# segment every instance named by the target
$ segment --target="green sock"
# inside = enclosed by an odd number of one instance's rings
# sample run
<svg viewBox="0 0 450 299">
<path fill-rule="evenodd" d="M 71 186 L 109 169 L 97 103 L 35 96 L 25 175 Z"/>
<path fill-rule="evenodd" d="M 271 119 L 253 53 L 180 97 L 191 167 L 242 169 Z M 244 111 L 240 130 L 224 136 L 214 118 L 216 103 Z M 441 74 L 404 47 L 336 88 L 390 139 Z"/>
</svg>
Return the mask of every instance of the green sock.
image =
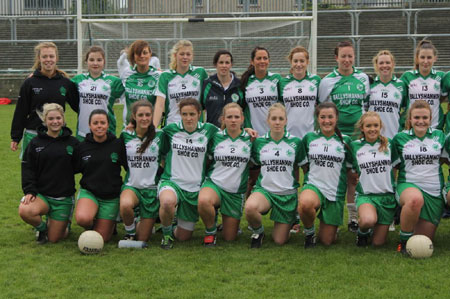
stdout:
<svg viewBox="0 0 450 299">
<path fill-rule="evenodd" d="M 357 232 L 359 236 L 368 236 L 372 234 L 372 229 L 369 229 L 365 231 L 362 231 L 359 227 Z"/>
<path fill-rule="evenodd" d="M 213 226 L 214 227 L 208 228 L 206 228 L 205 231 L 206 235 L 212 235 L 216 234 L 217 230 L 215 222 Z"/>
<path fill-rule="evenodd" d="M 46 222 L 42 221 L 41 222 L 37 227 L 36 225 L 35 229 L 38 231 L 43 232 L 41 231 L 45 231 L 47 230 L 47 226 Z"/>
<path fill-rule="evenodd" d="M 168 225 L 170 226 L 162 226 L 162 231 L 164 236 L 172 236 L 173 232 L 173 229 L 172 225 Z"/>
<path fill-rule="evenodd" d="M 311 235 L 315 234 L 315 226 L 313 225 L 312 227 L 308 228 L 305 227 L 304 230 L 305 235 Z"/>
<path fill-rule="evenodd" d="M 405 232 L 401 230 L 400 233 L 400 240 L 403 242 L 405 242 L 409 240 L 409 239 L 413 234 L 413 232 Z"/>
</svg>

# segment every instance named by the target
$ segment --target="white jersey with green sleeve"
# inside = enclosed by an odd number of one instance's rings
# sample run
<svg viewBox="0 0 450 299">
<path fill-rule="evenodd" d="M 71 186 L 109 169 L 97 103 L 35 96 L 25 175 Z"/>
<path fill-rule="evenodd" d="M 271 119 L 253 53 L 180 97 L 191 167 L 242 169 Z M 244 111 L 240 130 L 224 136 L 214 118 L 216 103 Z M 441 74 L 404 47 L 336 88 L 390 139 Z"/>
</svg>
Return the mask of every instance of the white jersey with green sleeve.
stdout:
<svg viewBox="0 0 450 299">
<path fill-rule="evenodd" d="M 383 151 L 379 151 L 380 144 L 380 140 L 371 143 L 362 138 L 352 142 L 351 146 L 353 161 L 353 167 L 357 172 L 359 176 L 358 184 L 356 189 L 358 194 L 379 194 L 394 193 L 394 174 L 393 169 L 399 161 L 397 153 L 390 140 L 388 140 L 387 148 Z"/>
<path fill-rule="evenodd" d="M 447 93 L 443 89 L 441 84 L 444 77 L 444 72 L 438 71 L 432 69 L 429 75 L 425 77 L 422 76 L 418 70 L 413 70 L 405 72 L 400 79 L 405 82 L 407 90 L 407 109 L 417 100 L 425 100 L 430 104 L 432 111 L 432 120 L 431 127 L 436 129 L 442 129 L 444 122 L 444 116 L 440 101 L 441 96 L 447 96 Z"/>
<path fill-rule="evenodd" d="M 108 112 L 109 127 L 109 131 L 116 135 L 116 120 L 113 109 L 114 102 L 124 93 L 124 88 L 120 79 L 114 76 L 108 75 L 102 72 L 100 76 L 96 78 L 92 78 L 88 73 L 77 75 L 71 79 L 77 86 L 79 93 L 79 113 L 77 127 L 77 136 L 85 137 L 90 131 L 88 120 L 92 111 L 96 109 L 102 109 Z"/>
<path fill-rule="evenodd" d="M 156 100 L 155 92 L 157 85 L 161 72 L 150 66 L 148 71 L 145 73 L 138 73 L 136 66 L 128 68 L 122 69 L 120 73 L 120 77 L 125 88 L 125 102 L 123 114 L 124 124 L 128 124 L 130 120 L 131 111 L 131 107 L 133 103 L 137 101 L 142 99 L 146 99 L 154 105 Z"/>
<path fill-rule="evenodd" d="M 305 78 L 298 80 L 291 74 L 280 80 L 280 97 L 286 108 L 288 122 L 287 125 L 287 130 L 295 136 L 302 138 L 309 132 L 314 131 L 314 115 L 315 107 L 318 102 L 318 93 L 320 81 L 320 77 L 316 75 L 312 75 L 307 72 Z"/>
<path fill-rule="evenodd" d="M 394 76 L 392 78 L 388 83 L 383 83 L 377 75 L 374 81 L 370 86 L 369 111 L 373 111 L 378 113 L 383 123 L 383 127 L 381 133 L 382 135 L 392 139 L 401 129 L 400 126 L 400 114 L 401 110 L 406 108 L 406 88 L 404 82 Z"/>
<path fill-rule="evenodd" d="M 336 134 L 327 137 L 319 131 L 307 133 L 303 141 L 308 162 L 309 170 L 305 175 L 304 184 L 310 184 L 318 188 L 325 197 L 330 201 L 344 200 L 347 187 L 347 169 L 352 167 L 351 153 Z M 349 136 L 343 135 L 343 140 L 346 144 L 350 144 L 351 140 Z"/>
<path fill-rule="evenodd" d="M 231 193 L 245 193 L 247 188 L 248 174 L 249 176 L 248 166 L 250 159 L 252 144 L 250 140 L 250 136 L 243 130 L 239 136 L 233 139 L 228 134 L 226 129 L 216 133 L 213 138 L 210 149 L 208 151 L 213 160 L 212 164 L 208 173 L 208 177 L 219 187 L 224 190 Z"/>
<path fill-rule="evenodd" d="M 198 123 L 195 131 L 191 133 L 187 132 L 184 128 L 182 122 L 168 124 L 163 130 L 165 135 L 164 147 L 165 145 L 164 153 L 166 153 L 164 171 L 161 178 L 163 180 L 169 180 L 174 182 L 183 190 L 190 192 L 195 192 L 199 191 L 205 176 L 207 156 L 207 149 L 214 135 L 219 129 L 213 125 L 208 123 Z"/>
<path fill-rule="evenodd" d="M 366 74 L 358 70 L 354 70 L 352 74 L 348 76 L 341 75 L 335 67 L 333 72 L 329 74 L 321 80 L 319 88 L 319 101 L 322 102 L 330 101 L 337 105 L 339 112 L 338 128 L 345 134 L 351 136 L 354 131 L 354 126 L 366 109 L 370 88 L 369 78 Z"/>
<path fill-rule="evenodd" d="M 124 141 L 126 149 L 128 169 L 124 182 L 124 185 L 134 187 L 138 189 L 156 189 L 159 178 L 158 178 L 157 173 L 161 158 L 162 145 L 163 139 L 163 134 L 161 130 L 157 130 L 154 138 L 143 153 L 138 153 L 138 151 L 145 140 L 137 136 L 136 132 L 126 130 L 121 133 L 121 137 Z"/>
<path fill-rule="evenodd" d="M 421 190 L 433 196 L 441 196 L 444 182 L 443 176 L 440 164 L 440 160 L 444 145 L 445 137 L 442 131 L 434 129 L 429 129 L 425 136 L 420 138 L 415 135 L 413 129 L 399 132 L 393 139 L 393 143 L 400 157 L 400 166 L 397 181 L 397 183 L 413 183 L 418 186 Z"/>
<path fill-rule="evenodd" d="M 287 130 L 283 137 L 278 141 L 273 140 L 270 136 L 270 131 L 263 136 L 256 139 L 253 145 L 251 157 L 253 162 L 257 165 L 261 165 L 261 171 L 257 180 L 256 185 L 272 193 L 280 195 L 286 195 L 296 193 L 299 186 L 298 182 L 295 178 L 295 168 L 306 163 L 306 159 L 301 140 L 300 138 L 292 136 Z"/>
<path fill-rule="evenodd" d="M 181 100 L 188 98 L 193 98 L 200 101 L 202 86 L 203 81 L 208 78 L 208 76 L 204 68 L 200 67 L 189 66 L 189 69 L 183 76 L 174 70 L 169 70 L 162 73 L 156 91 L 156 96 L 159 96 L 165 99 L 165 104 L 166 124 L 178 122 L 182 119 L 178 111 L 178 105 Z"/>
<path fill-rule="evenodd" d="M 245 122 L 244 126 L 248 128 L 252 128 L 258 132 L 259 136 L 262 136 L 269 131 L 269 127 L 267 123 L 267 116 L 269 107 L 280 100 L 279 93 L 279 82 L 282 77 L 278 74 L 268 72 L 266 76 L 262 79 L 258 79 L 255 75 L 251 75 L 248 80 L 245 90 L 245 99 L 244 103 L 245 107 L 244 111 L 245 115 Z"/>
</svg>

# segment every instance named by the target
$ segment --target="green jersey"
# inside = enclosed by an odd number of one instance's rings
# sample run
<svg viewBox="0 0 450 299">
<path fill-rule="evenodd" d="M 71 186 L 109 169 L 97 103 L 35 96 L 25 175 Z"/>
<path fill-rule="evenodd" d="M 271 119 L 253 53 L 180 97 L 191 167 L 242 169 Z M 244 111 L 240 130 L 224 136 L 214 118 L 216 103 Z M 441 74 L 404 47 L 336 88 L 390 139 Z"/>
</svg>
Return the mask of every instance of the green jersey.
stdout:
<svg viewBox="0 0 450 299">
<path fill-rule="evenodd" d="M 145 73 L 139 73 L 136 66 L 119 70 L 121 80 L 125 88 L 125 102 L 123 114 L 124 122 L 125 125 L 130 122 L 131 108 L 132 104 L 137 101 L 142 99 L 146 99 L 154 105 L 156 100 L 155 92 L 159 77 L 161 72 L 150 66 L 148 71 Z"/>
<path fill-rule="evenodd" d="M 405 82 L 407 90 L 407 108 L 409 108 L 415 100 L 423 100 L 427 101 L 431 108 L 432 112 L 432 120 L 431 127 L 433 128 L 442 129 L 444 122 L 444 116 L 442 108 L 440 104 L 440 98 L 447 95 L 443 90 L 441 83 L 444 76 L 443 72 L 432 69 L 428 76 L 424 77 L 420 74 L 419 70 L 413 70 L 405 72 L 400 79 Z"/>
<path fill-rule="evenodd" d="M 72 80 L 77 86 L 79 93 L 79 113 L 77 127 L 77 136 L 85 137 L 90 132 L 89 123 L 89 117 L 92 111 L 96 109 L 102 109 L 108 112 L 109 131 L 116 135 L 116 120 L 113 109 L 114 102 L 124 93 L 124 88 L 120 79 L 114 76 L 108 75 L 102 72 L 101 76 L 96 78 L 92 78 L 89 73 L 80 74 L 72 78 Z"/>
<path fill-rule="evenodd" d="M 208 177 L 219 187 L 224 190 L 231 193 L 245 193 L 247 188 L 248 174 L 249 176 L 248 165 L 250 158 L 252 144 L 250 140 L 250 136 L 243 130 L 241 134 L 236 138 L 234 139 L 229 136 L 226 129 L 216 133 L 213 138 L 211 145 L 208 151 L 213 160 L 211 167 L 208 173 Z"/>
<path fill-rule="evenodd" d="M 358 70 L 354 70 L 352 74 L 348 76 L 344 76 L 339 73 L 336 67 L 334 71 L 321 80 L 319 90 L 319 101 L 322 102 L 330 101 L 337 105 L 339 112 L 338 128 L 344 133 L 348 135 L 353 135 L 354 131 L 354 126 L 366 109 L 370 88 L 368 76 L 364 73 Z"/>
<path fill-rule="evenodd" d="M 157 130 L 154 138 L 143 153 L 137 153 L 145 139 L 138 137 L 135 131 L 128 131 L 126 130 L 121 133 L 121 137 L 124 141 L 126 150 L 127 158 L 128 170 L 124 181 L 124 185 L 134 187 L 138 189 L 156 189 L 159 178 L 157 175 L 158 168 L 160 164 L 163 138 L 163 134 L 161 130 Z"/>
<path fill-rule="evenodd" d="M 270 131 L 263 136 L 256 139 L 253 145 L 251 157 L 254 163 L 261 166 L 261 171 L 255 186 L 261 187 L 269 192 L 280 195 L 286 195 L 296 193 L 299 186 L 298 182 L 295 178 L 295 168 L 306 163 L 306 159 L 301 140 L 300 138 L 292 136 L 287 130 L 282 139 L 276 141 L 271 138 Z"/>
<path fill-rule="evenodd" d="M 313 185 L 330 201 L 344 200 L 347 187 L 347 168 L 351 168 L 352 164 L 351 153 L 336 134 L 329 137 L 324 135 L 319 131 L 307 133 L 303 141 L 308 162 L 309 167 L 308 171 L 305 175 L 304 184 L 309 184 Z M 351 138 L 345 135 L 342 136 L 344 143 L 350 144 Z"/>
<path fill-rule="evenodd" d="M 440 160 L 444 145 L 445 137 L 442 131 L 430 128 L 424 137 L 420 138 L 416 136 L 413 129 L 403 131 L 397 134 L 393 139 L 393 143 L 400 157 L 400 165 L 397 183 L 414 183 L 423 191 L 433 196 L 441 196 L 444 180 L 440 164 Z"/>
<path fill-rule="evenodd" d="M 260 80 L 254 75 L 250 75 L 245 91 L 244 104 L 245 122 L 244 126 L 248 128 L 252 128 L 257 131 L 260 136 L 262 136 L 269 131 L 269 127 L 267 123 L 268 110 L 271 105 L 279 101 L 279 82 L 282 77 L 278 74 L 268 72 L 266 76 Z"/>
<path fill-rule="evenodd" d="M 195 131 L 190 133 L 185 130 L 182 122 L 168 124 L 163 130 L 165 135 L 164 146 L 163 152 L 166 153 L 166 157 L 164 169 L 161 179 L 173 181 L 183 190 L 190 192 L 195 192 L 199 191 L 205 175 L 207 156 L 207 148 L 218 128 L 211 124 L 207 123 L 198 123 Z"/>
<path fill-rule="evenodd" d="M 381 132 L 384 137 L 392 138 L 401 130 L 400 125 L 400 114 L 401 110 L 406 108 L 406 87 L 404 82 L 394 76 L 392 78 L 387 84 L 383 83 L 377 75 L 374 81 L 370 86 L 369 111 L 373 111 L 378 113 L 383 123 L 383 127 Z"/>
<path fill-rule="evenodd" d="M 371 143 L 362 138 L 352 142 L 351 146 L 353 161 L 353 168 L 357 171 L 359 178 L 357 189 L 358 194 L 364 195 L 371 194 L 377 194 L 394 193 L 394 177 L 393 168 L 399 161 L 397 153 L 389 139 L 386 150 L 379 152 L 380 140 Z"/>
<path fill-rule="evenodd" d="M 165 99 L 165 104 L 166 124 L 178 122 L 182 119 L 178 111 L 178 105 L 181 100 L 188 98 L 193 98 L 199 101 L 202 88 L 203 81 L 209 77 L 203 67 L 199 67 L 189 66 L 189 70 L 184 75 L 180 74 L 174 70 L 169 70 L 162 73 L 156 91 L 156 95 Z"/>
<path fill-rule="evenodd" d="M 318 101 L 318 93 L 320 81 L 320 77 L 306 73 L 306 77 L 301 80 L 296 80 L 292 74 L 280 80 L 280 93 L 282 101 L 286 108 L 288 122 L 287 125 L 287 130 L 295 136 L 302 138 L 309 132 L 314 131 L 314 115 L 315 107 Z"/>
</svg>

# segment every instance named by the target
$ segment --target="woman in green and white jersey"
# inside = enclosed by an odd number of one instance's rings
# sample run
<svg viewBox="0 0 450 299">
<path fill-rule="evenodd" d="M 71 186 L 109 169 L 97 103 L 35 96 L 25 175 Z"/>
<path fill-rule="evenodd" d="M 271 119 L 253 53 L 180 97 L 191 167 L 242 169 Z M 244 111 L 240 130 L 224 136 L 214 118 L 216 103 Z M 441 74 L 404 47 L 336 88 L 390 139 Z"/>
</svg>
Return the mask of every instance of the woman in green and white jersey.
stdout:
<svg viewBox="0 0 450 299">
<path fill-rule="evenodd" d="M 304 226 L 305 239 L 304 248 L 314 248 L 316 244 L 315 228 L 314 224 L 317 212 L 319 209 L 318 217 L 320 220 L 319 239 L 323 245 L 330 246 L 336 239 L 336 234 L 338 226 L 342 225 L 345 198 L 345 194 L 347 187 L 347 173 L 350 172 L 351 164 L 351 153 L 348 145 L 351 141 L 350 137 L 342 135 L 337 125 L 339 117 L 339 112 L 335 104 L 330 102 L 320 103 L 316 110 L 315 114 L 320 128 L 314 132 L 307 133 L 303 141 L 308 162 L 303 187 L 299 196 L 299 214 Z"/>
<path fill-rule="evenodd" d="M 309 73 L 307 69 L 309 62 L 309 53 L 303 46 L 298 46 L 290 50 L 288 57 L 291 66 L 290 73 L 287 77 L 280 79 L 280 92 L 282 101 L 286 107 L 288 120 L 287 129 L 292 135 L 302 138 L 309 132 L 314 131 L 314 112 L 318 99 L 318 94 L 320 77 Z"/>
<path fill-rule="evenodd" d="M 138 100 L 145 99 L 154 105 L 156 99 L 155 92 L 160 74 L 160 71 L 149 65 L 152 51 L 148 42 L 141 40 L 137 40 L 131 44 L 127 51 L 128 61 L 126 56 L 121 55 L 117 62 L 119 74 L 125 89 L 125 103 L 123 113 L 124 125 L 129 124 L 131 117 L 131 105 Z"/>
<path fill-rule="evenodd" d="M 448 94 L 443 90 L 442 81 L 445 73 L 432 68 L 437 59 L 437 51 L 434 45 L 429 40 L 423 40 L 416 46 L 414 61 L 414 69 L 406 72 L 400 78 L 405 84 L 407 88 L 407 105 L 408 109 L 416 100 L 425 100 L 430 106 L 432 110 L 432 117 L 431 128 L 438 129 L 442 129 L 444 124 L 444 116 L 442 108 L 440 104 L 443 99 Z"/>
<path fill-rule="evenodd" d="M 164 134 L 164 145 L 163 154 L 165 154 L 165 161 L 164 170 L 158 187 L 158 191 L 160 203 L 160 210 L 159 215 L 161 220 L 163 235 L 161 246 L 164 249 L 172 249 L 174 237 L 182 241 L 190 239 L 192 235 L 195 225 L 198 219 L 198 195 L 205 176 L 207 159 L 207 149 L 218 128 L 211 124 L 199 122 L 201 111 L 201 106 L 197 99 L 189 98 L 181 101 L 179 105 L 179 109 L 181 116 L 181 121 L 167 125 L 163 130 Z M 177 227 L 173 232 L 172 221 L 175 215 L 175 210 L 177 213 Z"/>
<path fill-rule="evenodd" d="M 160 123 L 165 112 L 165 125 L 181 121 L 178 106 L 181 100 L 189 98 L 193 98 L 200 102 L 202 86 L 204 80 L 209 77 L 203 67 L 195 67 L 191 65 L 194 56 L 193 49 L 193 44 L 187 40 L 179 40 L 173 47 L 170 52 L 170 70 L 163 72 L 158 83 L 156 94 L 156 99 L 154 119 L 154 123 L 157 128 Z"/>
<path fill-rule="evenodd" d="M 212 163 L 207 174 L 207 178 L 203 184 L 198 199 L 198 212 L 205 225 L 206 233 L 204 240 L 204 246 L 214 246 L 216 243 L 216 228 L 215 217 L 216 209 L 220 208 L 223 221 L 223 237 L 226 241 L 230 241 L 236 238 L 242 213 L 248 177 L 248 167 L 252 147 L 251 138 L 242 128 L 244 119 L 242 109 L 238 103 L 229 103 L 223 107 L 221 121 L 223 130 L 216 133 L 213 138 L 211 146 L 208 150 L 208 154 L 212 157 Z"/>
<path fill-rule="evenodd" d="M 161 154 L 163 137 L 162 131 L 156 131 L 152 119 L 153 108 L 151 103 L 146 100 L 141 100 L 132 104 L 132 114 L 131 122 L 135 130 L 126 130 L 122 132 L 121 137 L 124 141 L 127 157 L 128 170 L 125 178 L 120 197 L 120 212 L 125 228 L 126 234 L 125 239 L 148 241 L 151 235 L 153 226 L 159 214 L 159 201 L 157 197 L 157 184 L 159 180 L 158 170 L 161 160 Z M 134 215 L 134 209 L 139 206 L 140 225 L 135 224 Z"/>
<path fill-rule="evenodd" d="M 400 112 L 406 108 L 406 87 L 404 83 L 394 75 L 395 59 L 391 52 L 387 50 L 380 50 L 373 59 L 373 63 L 374 69 L 377 75 L 370 87 L 369 106 L 369 111 L 374 111 L 380 116 L 383 126 L 381 133 L 384 136 L 391 139 L 401 130 L 400 123 Z"/>
<path fill-rule="evenodd" d="M 124 92 L 124 88 L 120 79 L 114 76 L 105 74 L 103 71 L 105 64 L 105 52 L 100 46 L 92 46 L 85 55 L 85 62 L 87 63 L 88 73 L 76 75 L 72 80 L 77 86 L 79 93 L 79 112 L 76 136 L 81 140 L 90 132 L 88 119 L 92 111 L 96 109 L 102 109 L 108 112 L 109 131 L 115 135 L 116 133 L 116 118 L 114 114 L 113 106 L 116 99 L 120 98 Z"/>
<path fill-rule="evenodd" d="M 345 41 L 338 43 L 335 49 L 335 59 L 338 65 L 333 72 L 322 79 L 319 89 L 319 102 L 331 101 L 336 105 L 339 111 L 339 118 L 337 126 L 342 133 L 354 138 L 354 126 L 366 109 L 370 88 L 368 75 L 354 68 L 354 60 L 355 56 L 353 44 L 349 41 Z M 347 207 L 349 214 L 348 230 L 357 233 L 357 215 L 354 197 L 355 197 L 356 180 L 353 176 L 349 176 L 347 195 Z"/>
<path fill-rule="evenodd" d="M 275 222 L 272 237 L 274 242 L 281 245 L 287 242 L 289 238 L 290 229 L 296 220 L 297 198 L 297 189 L 299 185 L 295 175 L 296 168 L 306 162 L 301 139 L 293 136 L 286 130 L 287 118 L 285 107 L 280 103 L 275 103 L 269 108 L 267 120 L 270 130 L 263 136 L 256 139 L 253 145 L 251 158 L 254 163 L 261 166 L 261 171 L 255 186 L 245 205 L 245 212 L 247 220 L 253 232 L 251 239 L 251 248 L 260 248 L 265 237 L 264 228 L 262 224 L 262 215 L 267 214 L 271 209 L 271 214 L 270 218 Z"/>
<path fill-rule="evenodd" d="M 270 56 L 268 51 L 265 47 L 256 46 L 251 53 L 251 57 L 250 64 L 246 72 L 245 71 L 241 78 L 241 89 L 244 94 L 244 102 L 245 128 L 252 128 L 257 131 L 260 136 L 263 136 L 269 129 L 267 122 L 267 116 L 269 108 L 275 103 L 280 101 L 279 88 L 279 82 L 282 77 L 278 74 L 272 73 L 267 70 L 270 62 Z"/>
<path fill-rule="evenodd" d="M 397 250 L 406 254 L 406 241 L 414 234 L 428 236 L 431 240 L 440 221 L 445 204 L 442 194 L 444 180 L 440 163 L 441 154 L 444 146 L 445 136 L 442 131 L 431 128 L 432 112 L 430 105 L 425 100 L 417 100 L 409 107 L 404 131 L 397 134 L 392 141 L 399 155 L 400 159 L 399 172 L 397 180 L 396 196 L 402 208 L 400 219 L 400 242 Z"/>
<path fill-rule="evenodd" d="M 371 243 L 375 246 L 379 246 L 385 243 L 389 229 L 389 225 L 393 222 L 397 204 L 394 194 L 394 175 L 393 168 L 399 161 L 397 153 L 390 140 L 381 134 L 384 125 L 379 114 L 370 110 L 362 116 L 357 125 L 361 133 L 359 139 L 352 142 L 351 145 L 353 161 L 353 167 L 357 172 L 359 177 L 356 202 L 358 210 L 359 220 L 359 225 L 356 243 L 357 246 L 364 247 L 369 244 L 369 239 L 372 238 Z"/>
</svg>

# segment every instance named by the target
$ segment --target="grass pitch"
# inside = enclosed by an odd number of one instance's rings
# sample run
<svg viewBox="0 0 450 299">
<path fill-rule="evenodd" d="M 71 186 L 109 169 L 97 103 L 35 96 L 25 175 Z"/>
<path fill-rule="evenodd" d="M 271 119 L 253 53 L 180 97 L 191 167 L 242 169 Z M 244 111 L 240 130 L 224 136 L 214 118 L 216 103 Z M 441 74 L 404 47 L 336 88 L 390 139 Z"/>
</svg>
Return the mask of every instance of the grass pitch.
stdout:
<svg viewBox="0 0 450 299">
<path fill-rule="evenodd" d="M 319 246 L 313 250 L 303 250 L 303 234 L 293 234 L 289 243 L 281 247 L 274 244 L 269 237 L 273 226 L 267 215 L 264 219 L 267 237 L 261 250 L 249 250 L 250 233 L 246 228 L 248 224 L 243 219 L 241 226 L 243 233 L 236 242 L 226 243 L 219 238 L 217 248 L 202 248 L 203 223 L 198 223 L 192 240 L 187 242 L 176 242 L 173 250 L 165 251 L 159 248 L 161 233 L 153 235 L 147 250 L 117 249 L 117 243 L 123 235 L 123 224 L 119 224 L 119 235 L 106 245 L 101 254 L 94 256 L 81 255 L 76 244 L 82 229 L 75 224 L 69 238 L 59 243 L 40 246 L 35 243 L 33 229 L 19 218 L 17 208 L 22 196 L 19 153 L 10 151 L 10 127 L 14 106 L 0 106 L 1 137 L 0 156 L 1 169 L 0 216 L 0 298 L 37 298 L 41 297 L 64 298 L 212 298 L 300 298 L 446 298 L 450 290 L 448 282 L 450 275 L 450 220 L 443 220 L 436 234 L 434 255 L 429 259 L 417 260 L 404 257 L 395 252 L 399 231 L 389 233 L 388 243 L 381 248 L 356 248 L 355 235 L 347 231 L 346 227 L 341 227 L 337 244 L 329 248 Z M 75 129 L 76 115 L 68 110 L 67 120 L 70 128 Z M 116 115 L 120 123 L 122 106 L 116 106 Z"/>
</svg>

